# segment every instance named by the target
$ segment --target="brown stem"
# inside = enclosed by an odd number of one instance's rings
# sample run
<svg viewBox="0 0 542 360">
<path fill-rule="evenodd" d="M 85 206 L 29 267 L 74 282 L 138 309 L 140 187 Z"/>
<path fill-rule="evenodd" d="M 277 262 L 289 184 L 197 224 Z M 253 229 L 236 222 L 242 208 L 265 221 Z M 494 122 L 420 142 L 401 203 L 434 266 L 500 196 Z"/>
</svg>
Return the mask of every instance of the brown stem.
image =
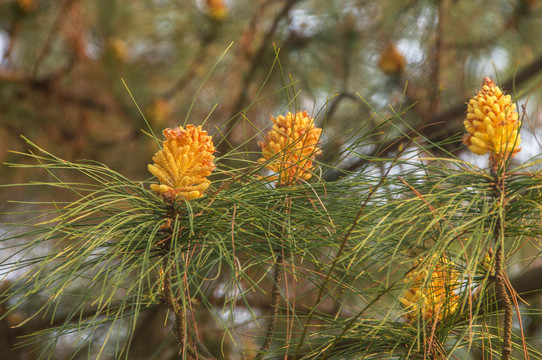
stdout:
<svg viewBox="0 0 542 360">
<path fill-rule="evenodd" d="M 163 265 L 165 270 L 162 288 L 162 292 L 163 296 L 165 302 L 168 307 L 175 315 L 174 329 L 173 329 L 176 341 L 180 344 L 182 351 L 184 351 L 185 339 L 185 315 L 184 310 L 179 302 L 175 297 L 172 292 L 171 287 L 171 275 L 172 267 L 167 268 L 167 258 L 165 257 L 163 261 Z"/>
<path fill-rule="evenodd" d="M 216 360 L 208 351 L 205 347 L 203 347 L 204 351 L 198 346 L 199 342 L 196 342 L 196 347 L 191 346 L 193 345 L 187 344 L 187 347 L 186 345 L 187 353 L 193 358 L 197 360 Z M 182 360 L 182 355 L 181 358 Z"/>
<path fill-rule="evenodd" d="M 512 351 L 511 339 L 512 327 L 512 319 L 513 311 L 509 293 L 506 284 L 506 276 L 502 265 L 503 261 L 502 246 L 499 245 L 496 252 L 495 259 L 495 281 L 498 298 L 504 309 L 503 343 L 502 348 L 502 353 L 501 360 L 508 360 Z"/>
<path fill-rule="evenodd" d="M 280 295 L 280 291 L 283 269 L 283 259 L 282 255 L 278 254 L 274 263 L 273 288 L 272 287 L 270 308 L 271 312 L 271 318 L 266 334 L 265 339 L 260 349 L 259 353 L 255 359 L 257 360 L 262 359 L 266 351 L 270 348 L 273 338 L 278 320 L 279 310 Z"/>
<path fill-rule="evenodd" d="M 15 44 L 15 42 L 21 28 L 21 19 L 16 19 L 11 28 L 9 35 L 9 40 L 4 52 L 2 59 L 4 61 L 8 61 L 10 57 Z"/>
<path fill-rule="evenodd" d="M 52 44 L 55 39 L 55 34 L 60 27 L 61 23 L 67 18 L 66 13 L 69 9 L 72 4 L 75 0 L 66 0 L 61 4 L 56 18 L 49 32 L 45 41 L 44 45 L 39 54 L 32 73 L 34 77 L 37 77 L 40 66 L 45 58 L 49 53 L 52 47 Z"/>
<path fill-rule="evenodd" d="M 205 345 L 201 342 L 200 342 L 196 336 L 193 336 L 193 340 L 195 344 L 195 351 L 197 354 L 196 359 L 209 360 L 216 360 L 215 358 L 210 352 Z M 192 349 L 191 345 L 189 348 Z"/>
<path fill-rule="evenodd" d="M 238 116 L 246 105 L 249 86 L 261 65 L 265 55 L 270 46 L 272 37 L 275 33 L 281 20 L 286 17 L 295 4 L 301 0 L 287 0 L 284 4 L 282 9 L 277 14 L 273 20 L 269 28 L 264 35 L 258 49 L 252 58 L 251 58 L 249 67 L 243 78 L 239 93 L 231 110 L 231 114 L 230 118 L 232 119 Z M 225 138 L 220 141 L 217 147 L 217 152 L 223 155 L 227 154 L 234 146 L 230 138 L 233 130 L 237 122 L 232 120 L 227 123 L 223 133 Z"/>
<path fill-rule="evenodd" d="M 504 234 L 502 227 L 502 220 L 500 215 L 497 215 L 494 231 L 494 240 L 496 244 L 495 265 L 495 284 L 497 292 L 498 300 L 502 305 L 504 309 L 503 342 L 501 352 L 501 360 L 509 360 L 512 350 L 511 340 L 512 328 L 512 321 L 513 309 L 510 297 L 510 292 L 508 291 L 506 273 L 504 266 L 503 248 L 504 244 L 500 239 Z M 490 161 L 491 174 L 493 175 L 493 198 L 501 204 L 498 206 L 504 206 L 504 202 L 506 198 L 504 182 L 504 164 L 492 161 Z"/>
<path fill-rule="evenodd" d="M 168 307 L 175 315 L 175 319 L 173 329 L 176 341 L 181 345 L 181 359 L 185 348 L 189 355 L 196 359 L 209 360 L 216 360 L 213 356 L 203 344 L 196 339 L 194 339 L 195 347 L 186 341 L 186 334 L 185 330 L 186 316 L 180 299 L 176 299 L 171 289 L 171 272 L 174 267 L 167 268 L 167 258 L 164 258 L 163 262 L 163 266 L 165 270 L 162 288 L 162 294 L 164 301 Z"/>
<path fill-rule="evenodd" d="M 162 283 L 162 297 L 169 310 L 175 314 L 175 320 L 173 326 L 173 332 L 176 340 L 179 344 L 181 349 L 180 351 L 181 359 L 184 358 L 183 354 L 186 349 L 187 354 L 198 360 L 216 360 L 213 356 L 203 344 L 195 336 L 193 337 L 194 347 L 190 342 L 186 341 L 188 337 L 185 330 L 186 322 L 186 314 L 183 305 L 182 299 L 177 299 L 171 288 L 171 277 L 174 267 L 174 263 L 168 255 L 171 247 L 171 229 L 166 228 L 166 236 L 165 241 L 161 244 L 162 248 L 162 269 L 164 272 Z M 175 212 L 172 207 L 170 216 Z"/>
</svg>

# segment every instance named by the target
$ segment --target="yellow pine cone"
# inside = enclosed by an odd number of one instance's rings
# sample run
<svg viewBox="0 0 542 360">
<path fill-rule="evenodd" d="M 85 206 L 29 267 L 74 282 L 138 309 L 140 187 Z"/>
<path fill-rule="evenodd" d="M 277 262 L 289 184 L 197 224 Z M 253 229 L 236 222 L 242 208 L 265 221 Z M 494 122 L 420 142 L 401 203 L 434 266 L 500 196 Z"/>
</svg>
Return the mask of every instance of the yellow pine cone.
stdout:
<svg viewBox="0 0 542 360">
<path fill-rule="evenodd" d="M 400 300 L 401 304 L 405 307 L 407 317 L 414 321 L 420 315 L 426 321 L 433 319 L 439 321 L 444 317 L 449 315 L 455 311 L 459 303 L 459 296 L 456 291 L 459 285 L 458 280 L 458 273 L 451 267 L 454 265 L 443 256 L 432 271 L 428 269 L 418 268 L 423 259 L 419 259 L 416 265 L 406 276 L 404 281 L 411 284 L 411 286 Z"/>
<path fill-rule="evenodd" d="M 295 114 L 288 112 L 285 118 L 281 115 L 275 118 L 271 118 L 274 124 L 272 128 L 266 135 L 265 141 L 259 143 L 263 157 L 258 160 L 262 163 L 267 163 L 265 167 L 278 174 L 278 185 L 288 185 L 292 184 L 298 180 L 307 180 L 312 176 L 313 162 L 314 157 L 321 153 L 318 144 L 322 129 L 314 127 L 314 119 L 309 116 L 306 111 L 300 111 Z"/>
<path fill-rule="evenodd" d="M 379 59 L 378 66 L 381 71 L 386 74 L 399 74 L 404 72 L 406 61 L 403 55 L 399 51 L 395 45 L 390 43 L 382 52 Z"/>
<path fill-rule="evenodd" d="M 210 18 L 216 20 L 220 20 L 224 19 L 227 15 L 228 10 L 224 0 L 207 0 L 207 13 Z"/>
<path fill-rule="evenodd" d="M 521 139 L 519 133 L 520 120 L 518 122 L 518 114 L 516 108 L 509 95 L 505 95 L 502 91 L 489 77 L 485 77 L 480 89 L 474 97 L 468 103 L 467 117 L 464 123 L 467 133 L 463 140 L 472 152 L 478 155 L 490 154 L 498 159 L 507 158 L 509 155 L 514 156 L 520 149 Z"/>
<path fill-rule="evenodd" d="M 199 126 L 187 125 L 185 130 L 181 125 L 177 128 L 162 130 L 166 139 L 163 143 L 163 149 L 157 152 L 153 157 L 154 164 L 148 164 L 148 171 L 158 178 L 160 185 L 154 184 L 150 188 L 169 200 L 182 196 L 186 201 L 201 197 L 211 183 L 207 178 L 215 167 L 213 154 L 215 150 L 211 137 Z"/>
</svg>

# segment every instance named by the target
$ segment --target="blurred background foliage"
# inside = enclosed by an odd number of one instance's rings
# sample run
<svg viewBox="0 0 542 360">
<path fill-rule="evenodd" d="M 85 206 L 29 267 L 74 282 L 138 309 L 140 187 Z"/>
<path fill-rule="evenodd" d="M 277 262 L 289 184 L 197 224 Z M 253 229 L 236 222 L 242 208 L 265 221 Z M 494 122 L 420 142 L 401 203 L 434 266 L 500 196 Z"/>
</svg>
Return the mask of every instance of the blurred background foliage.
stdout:
<svg viewBox="0 0 542 360">
<path fill-rule="evenodd" d="M 20 161 L 19 157 L 7 150 L 25 151 L 27 144 L 18 137 L 23 134 L 40 146 L 68 160 L 89 159 L 102 162 L 131 179 L 148 180 L 147 166 L 157 144 L 140 130 L 148 127 L 121 79 L 155 132 L 187 123 L 202 124 L 214 136 L 220 158 L 233 160 L 241 151 L 254 161 L 259 157 L 257 143 L 271 116 L 279 115 L 290 107 L 308 110 L 324 129 L 322 162 L 336 167 L 325 175 L 333 181 L 344 172 L 354 172 L 367 163 L 363 157 L 338 161 L 347 148 L 369 156 L 387 158 L 413 143 L 405 135 L 419 134 L 435 142 L 447 141 L 437 151 L 450 152 L 476 163 L 476 157 L 462 153 L 461 138 L 466 102 L 486 75 L 491 76 L 524 107 L 523 150 L 514 161 L 522 163 L 541 152 L 538 140 L 542 110 L 540 83 L 542 76 L 542 2 L 535 0 L 409 0 L 355 1 L 341 0 L 223 0 L 126 0 L 0 0 L 0 162 Z M 0 210 L 6 211 L 9 199 L 39 200 L 56 194 L 26 187 L 1 191 Z M 39 179 L 40 173 L 2 167 L 0 181 L 7 184 Z M 22 330 L 13 330 L 5 320 L 0 325 L 5 348 L 11 347 Z M 149 329 L 162 326 L 164 313 L 147 318 Z M 163 341 L 164 335 L 152 333 L 140 335 L 143 341 Z M 533 272 L 521 279 L 528 290 L 540 272 Z M 285 95 L 284 87 L 294 80 L 295 101 Z M 24 350 L 9 355 L 14 359 L 33 358 Z M 536 329 L 541 325 L 538 314 L 529 323 Z M 401 121 L 386 121 L 400 113 Z M 364 141 L 352 141 L 353 132 Z"/>
<path fill-rule="evenodd" d="M 252 150 L 256 149 L 257 129 L 263 129 L 270 117 L 280 114 L 288 105 L 283 92 L 283 80 L 290 75 L 301 92 L 297 98 L 300 107 L 310 111 L 321 125 L 326 118 L 326 139 L 333 139 L 329 146 L 331 152 L 344 146 L 343 133 L 352 128 L 370 129 L 383 121 L 356 93 L 387 117 L 408 108 L 403 120 L 427 136 L 441 140 L 461 132 L 464 103 L 485 76 L 498 76 L 505 89 L 525 103 L 529 98 L 525 127 L 534 128 L 539 120 L 540 96 L 537 85 L 542 75 L 542 42 L 538 35 L 542 20 L 542 6 L 536 0 L 458 1 L 272 1 L 166 1 L 90 1 L 2 0 L 0 7 L 0 161 L 10 161 L 8 149 L 20 150 L 23 144 L 18 135 L 24 134 L 48 149 L 56 149 L 68 159 L 89 158 L 123 169 L 129 175 L 146 177 L 145 166 L 155 146 L 139 129 L 147 127 L 121 81 L 125 80 L 136 101 L 156 131 L 183 123 L 190 108 L 190 122 L 200 124 L 207 118 L 206 128 L 220 139 L 228 138 L 218 147 L 222 155 L 244 143 Z M 274 46 L 279 49 L 279 59 L 284 75 L 273 64 L 276 59 Z M 374 141 L 390 140 L 387 131 L 374 135 Z M 17 175 L 2 171 L 4 183 Z M 216 63 L 216 67 L 205 84 L 204 79 Z M 193 107 L 191 102 L 203 83 Z M 218 64 L 218 58 L 234 42 Z M 459 149 L 457 141 L 449 149 Z M 223 9 L 213 13 L 212 6 Z"/>
</svg>

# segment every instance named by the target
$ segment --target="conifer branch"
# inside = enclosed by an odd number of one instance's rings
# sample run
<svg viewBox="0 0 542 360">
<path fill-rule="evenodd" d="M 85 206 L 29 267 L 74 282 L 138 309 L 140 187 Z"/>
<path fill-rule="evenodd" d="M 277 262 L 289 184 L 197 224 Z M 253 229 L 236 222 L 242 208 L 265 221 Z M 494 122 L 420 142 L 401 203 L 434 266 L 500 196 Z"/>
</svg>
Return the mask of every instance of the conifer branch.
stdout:
<svg viewBox="0 0 542 360">
<path fill-rule="evenodd" d="M 163 266 L 165 270 L 162 287 L 162 294 L 164 301 L 168 307 L 175 315 L 174 329 L 173 330 L 175 337 L 176 341 L 180 344 L 182 350 L 184 349 L 185 341 L 185 316 L 184 311 L 180 303 L 175 297 L 172 292 L 171 287 L 171 273 L 172 267 L 168 267 L 168 259 L 164 256 L 163 262 Z"/>
<path fill-rule="evenodd" d="M 260 351 L 256 359 L 262 359 L 266 351 L 270 348 L 273 338 L 278 320 L 279 311 L 280 293 L 281 282 L 283 271 L 283 259 L 282 255 L 278 254 L 274 263 L 273 287 L 271 294 L 271 301 L 269 307 L 271 311 L 271 318 L 266 334 L 264 341 L 260 349 Z"/>
<path fill-rule="evenodd" d="M 176 298 L 171 289 L 171 272 L 173 267 L 166 268 L 168 260 L 164 257 L 163 262 L 163 266 L 165 270 L 162 288 L 162 294 L 164 301 L 168 307 L 175 315 L 175 319 L 173 327 L 173 331 L 177 342 L 181 347 L 181 357 L 185 349 L 190 355 L 196 359 L 213 360 L 215 359 L 208 349 L 194 335 L 194 341 L 195 347 L 186 341 L 187 335 L 185 330 L 186 324 L 186 315 L 182 305 L 182 300 Z"/>
<path fill-rule="evenodd" d="M 501 351 L 501 360 L 509 360 L 512 350 L 511 340 L 512 326 L 512 320 L 513 310 L 509 292 L 507 286 L 506 274 L 504 264 L 503 249 L 504 243 L 500 240 L 504 234 L 502 226 L 503 226 L 501 217 L 497 215 L 493 236 L 496 244 L 495 263 L 495 275 L 494 279 L 497 292 L 498 300 L 502 305 L 504 309 L 503 340 Z M 506 198 L 504 182 L 504 167 L 496 164 L 492 161 L 490 161 L 491 174 L 493 178 L 493 197 L 500 205 L 498 206 L 504 206 L 503 202 Z"/>
<path fill-rule="evenodd" d="M 495 259 L 495 281 L 498 298 L 504 309 L 504 317 L 503 336 L 502 353 L 501 360 L 509 360 L 512 350 L 511 340 L 512 326 L 512 320 L 513 310 L 509 292 L 508 291 L 506 285 L 506 276 L 502 265 L 503 261 L 502 246 L 499 245 L 496 252 Z"/>
</svg>

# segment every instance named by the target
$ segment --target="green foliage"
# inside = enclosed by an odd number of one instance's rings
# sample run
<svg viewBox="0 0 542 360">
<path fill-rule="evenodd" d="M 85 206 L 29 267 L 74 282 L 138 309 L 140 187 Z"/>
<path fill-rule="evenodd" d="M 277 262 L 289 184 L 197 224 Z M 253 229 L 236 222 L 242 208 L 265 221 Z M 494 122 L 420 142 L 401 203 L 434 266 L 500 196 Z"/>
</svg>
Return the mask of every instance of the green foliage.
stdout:
<svg viewBox="0 0 542 360">
<path fill-rule="evenodd" d="M 24 314 L 20 327 L 45 319 L 47 325 L 21 340 L 21 345 L 33 346 L 41 358 L 59 358 L 59 350 L 74 354 L 71 358 L 139 358 L 133 338 L 146 313 L 165 308 L 167 287 L 186 315 L 186 345 L 220 358 L 254 357 L 270 320 L 267 308 L 271 294 L 273 266 L 279 266 L 281 300 L 271 348 L 266 351 L 268 358 L 360 358 L 373 359 L 472 358 L 478 353 L 498 355 L 502 344 L 502 330 L 493 270 L 495 260 L 487 249 L 501 246 L 494 242 L 495 227 L 503 227 L 504 257 L 509 264 L 533 261 L 531 248 L 539 248 L 541 187 L 538 159 L 507 172 L 503 197 L 495 197 L 494 178 L 487 172 L 451 155 L 447 158 L 431 156 L 433 150 L 443 151 L 438 143 L 422 148 L 408 144 L 392 158 L 369 157 L 361 152 L 368 139 L 354 132 L 341 158 L 363 159 L 367 164 L 359 171 L 344 174 L 336 181 L 323 180 L 340 167 L 321 164 L 322 177 L 300 185 L 276 187 L 268 178 L 259 176 L 261 165 L 247 160 L 247 154 L 235 154 L 249 165 L 238 169 L 222 167 L 220 158 L 211 191 L 201 199 L 168 203 L 148 189 L 150 181 L 134 181 L 98 162 L 72 162 L 59 158 L 27 140 L 31 152 L 17 154 L 33 161 L 8 164 L 13 167 L 46 171 L 50 181 L 6 186 L 37 186 L 43 191 L 62 190 L 62 201 L 19 202 L 32 217 L 1 236 L 3 248 L 12 254 L 1 262 L 1 273 L 9 279 L 2 291 L 2 303 L 9 308 L 2 317 Z M 446 310 L 451 298 L 443 299 L 443 319 L 409 318 L 400 301 L 413 283 L 404 276 L 420 267 L 433 274 L 442 255 L 450 260 L 460 282 L 453 290 L 460 300 L 455 312 Z M 528 352 L 531 359 L 542 358 L 540 351 L 523 335 L 521 326 L 513 332 L 514 358 Z M 179 348 L 167 331 L 175 332 L 171 314 L 163 313 L 162 344 L 151 350 L 158 359 L 166 348 Z M 86 182 L 68 182 L 73 172 L 85 176 Z M 541 312 L 530 308 L 527 316 L 538 316 Z M 518 300 L 518 310 L 527 314 Z M 401 122 L 399 117 L 387 121 Z"/>
<path fill-rule="evenodd" d="M 528 273 L 540 271 L 541 201 L 540 144 L 536 144 L 542 64 L 539 30 L 542 25 L 542 3 L 531 0 L 360 1 L 298 0 L 266 1 L 225 0 L 226 14 L 221 18 L 209 16 L 209 1 L 56 1 L 16 0 L 0 2 L 0 162 L 9 162 L 1 168 L 0 205 L 0 355 L 21 359 L 170 359 L 187 358 L 248 359 L 505 359 L 506 337 L 511 336 L 512 358 L 542 358 L 540 285 Z M 461 143 L 466 100 L 484 76 L 499 72 L 494 81 L 523 105 L 523 150 L 500 174 L 488 169 L 484 158 L 465 155 Z M 151 191 L 147 165 L 160 144 L 160 129 L 187 124 L 189 119 L 215 136 L 217 168 L 204 198 L 169 203 Z M 257 143 L 270 126 L 268 117 L 306 109 L 323 129 L 321 154 L 313 178 L 295 186 L 276 186 L 263 165 Z M 417 288 L 427 295 L 433 283 L 415 278 L 416 273 L 438 274 L 443 260 L 449 261 L 458 284 L 445 284 L 440 316 L 424 318 L 404 305 L 407 294 Z M 514 314 L 512 329 L 504 323 Z"/>
</svg>

